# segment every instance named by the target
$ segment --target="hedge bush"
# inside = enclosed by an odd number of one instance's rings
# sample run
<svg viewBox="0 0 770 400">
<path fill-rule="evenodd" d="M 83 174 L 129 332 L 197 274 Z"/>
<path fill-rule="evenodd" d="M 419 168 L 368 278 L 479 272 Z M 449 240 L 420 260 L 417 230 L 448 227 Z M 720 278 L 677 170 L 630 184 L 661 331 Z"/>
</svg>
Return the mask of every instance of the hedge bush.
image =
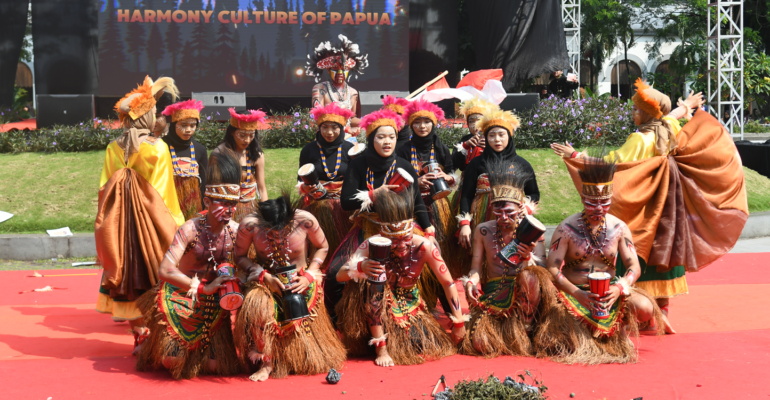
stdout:
<svg viewBox="0 0 770 400">
<path fill-rule="evenodd" d="M 576 147 L 596 146 L 601 145 L 620 146 L 635 128 L 631 116 L 631 103 L 609 98 L 594 98 L 575 100 L 552 97 L 541 101 L 538 107 L 520 114 L 521 126 L 516 133 L 515 142 L 518 149 L 546 148 L 553 142 L 570 142 Z M 74 126 L 59 126 L 31 131 L 17 131 L 0 133 L 0 153 L 41 152 L 72 152 L 102 150 L 113 140 L 122 134 L 122 129 L 111 129 L 115 121 L 94 119 Z M 286 113 L 277 113 L 270 118 L 270 127 L 259 132 L 262 147 L 267 149 L 278 148 L 300 148 L 315 139 L 317 127 L 308 109 L 295 108 Z M 212 149 L 222 142 L 227 124 L 209 116 L 202 120 L 193 138 Z M 437 130 L 438 135 L 447 146 L 451 147 L 467 132 L 466 128 L 454 127 L 454 120 L 441 121 Z M 363 133 L 358 138 L 359 142 L 365 140 Z"/>
</svg>

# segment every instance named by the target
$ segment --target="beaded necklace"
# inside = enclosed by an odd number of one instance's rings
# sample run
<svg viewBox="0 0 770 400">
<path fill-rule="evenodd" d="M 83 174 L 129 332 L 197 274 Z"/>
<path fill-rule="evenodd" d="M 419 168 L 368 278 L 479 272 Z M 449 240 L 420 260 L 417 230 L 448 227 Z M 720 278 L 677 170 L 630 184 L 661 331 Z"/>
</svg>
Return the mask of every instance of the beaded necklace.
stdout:
<svg viewBox="0 0 770 400">
<path fill-rule="evenodd" d="M 198 165 L 195 154 L 194 145 L 191 140 L 190 144 L 191 162 L 189 172 L 184 172 L 179 165 L 175 150 L 173 146 L 169 146 L 169 148 L 172 160 L 174 175 L 182 177 L 198 177 Z"/>
<path fill-rule="evenodd" d="M 581 219 L 578 223 L 584 232 L 587 238 L 587 242 L 585 252 L 582 257 L 565 264 L 564 268 L 571 268 L 578 265 L 587 259 L 589 254 L 598 253 L 603 263 L 612 269 L 616 269 L 614 263 L 607 259 L 602 250 L 603 247 L 609 243 L 609 238 L 607 234 L 606 217 L 602 216 L 601 227 L 596 233 L 593 233 L 589 227 L 590 225 L 587 220 L 585 209 L 581 214 Z M 599 237 L 603 234 L 604 236 L 603 243 L 600 243 Z"/>
<path fill-rule="evenodd" d="M 290 258 L 288 254 L 291 252 L 289 246 L 289 238 L 294 228 L 293 222 L 288 225 L 279 232 L 275 231 L 268 231 L 266 235 L 270 250 L 269 258 L 272 262 L 271 268 L 273 268 L 290 265 Z"/>
<path fill-rule="evenodd" d="M 507 244 L 505 243 L 502 231 L 496 227 L 494 237 L 495 235 L 495 254 L 499 254 L 499 253 Z M 509 276 L 509 272 L 510 268 L 507 263 L 503 262 L 502 265 L 504 269 L 502 276 L 504 277 Z M 518 220 L 516 220 L 513 228 L 513 232 L 511 237 L 511 241 L 516 239 L 516 230 L 518 226 Z M 499 292 L 502 288 L 502 285 L 498 285 L 495 290 L 489 298 L 495 298 Z M 513 275 L 516 275 L 524 267 L 520 268 L 516 267 L 513 272 Z"/>
<path fill-rule="evenodd" d="M 215 243 L 216 245 L 216 238 L 212 239 L 208 231 L 206 223 L 206 217 L 200 217 L 199 224 L 196 234 L 195 239 L 187 245 L 184 254 L 194 249 L 199 242 L 201 232 L 205 232 L 210 256 L 207 261 L 212 262 L 216 270 L 217 263 L 214 254 L 216 250 Z M 232 251 L 235 239 L 235 235 L 232 231 L 228 222 L 225 226 L 226 234 L 224 240 L 224 249 L 226 253 L 225 260 L 231 260 Z M 230 239 L 230 244 L 229 249 L 227 242 L 228 236 Z M 208 273 L 208 266 L 207 271 Z"/>
<path fill-rule="evenodd" d="M 411 163 L 416 172 L 418 176 L 421 175 L 421 170 L 420 165 L 417 159 L 416 150 L 413 144 L 411 147 Z M 431 163 L 435 162 L 435 158 L 434 145 L 432 145 L 431 148 L 430 159 L 429 159 Z"/>
<path fill-rule="evenodd" d="M 396 164 L 396 160 L 394 159 L 391 166 L 390 167 L 385 176 L 383 181 L 383 185 L 386 185 L 395 169 Z M 373 181 L 373 174 L 369 168 L 367 168 L 367 186 L 368 190 L 374 190 Z"/>
<path fill-rule="evenodd" d="M 247 188 L 248 186 L 247 187 L 248 182 L 250 182 L 252 178 L 252 167 L 251 162 L 248 158 L 247 161 L 246 169 L 247 175 L 246 180 L 245 182 L 241 182 L 241 188 Z"/>
<path fill-rule="evenodd" d="M 338 148 L 335 168 L 333 174 L 330 174 L 327 167 L 326 158 L 321 145 L 317 142 L 322 160 L 322 164 L 325 172 L 329 180 L 333 180 L 337 176 L 341 163 L 342 146 L 340 145 Z"/>
</svg>

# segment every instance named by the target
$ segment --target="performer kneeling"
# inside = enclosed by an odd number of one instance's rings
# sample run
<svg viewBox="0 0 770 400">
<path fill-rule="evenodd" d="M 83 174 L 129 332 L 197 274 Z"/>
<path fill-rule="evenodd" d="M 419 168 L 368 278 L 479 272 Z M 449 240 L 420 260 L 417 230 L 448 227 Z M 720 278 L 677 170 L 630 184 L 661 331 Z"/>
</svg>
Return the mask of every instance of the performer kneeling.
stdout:
<svg viewBox="0 0 770 400">
<path fill-rule="evenodd" d="M 250 215 L 242 219 L 236 245 L 236 254 L 239 268 L 248 274 L 248 284 L 245 301 L 238 314 L 235 331 L 236 343 L 242 362 L 247 365 L 251 363 L 259 365 L 259 370 L 249 377 L 253 381 L 266 381 L 268 377 L 281 378 L 289 374 L 308 375 L 324 373 L 331 368 L 340 368 L 345 360 L 345 351 L 332 325 L 323 303 L 322 277 L 319 268 L 328 253 L 328 244 L 316 218 L 308 212 L 297 209 L 285 192 L 281 197 L 259 203 L 255 215 Z M 256 250 L 256 258 L 261 264 L 255 264 L 247 255 L 249 247 L 253 244 Z M 316 250 L 309 265 L 305 262 L 309 257 L 308 240 Z"/>
<path fill-rule="evenodd" d="M 175 379 L 189 379 L 201 374 L 230 375 L 239 373 L 239 366 L 232 335 L 229 314 L 220 307 L 219 289 L 225 287 L 226 282 L 233 282 L 235 278 L 216 275 L 220 263 L 231 263 L 238 224 L 230 220 L 239 200 L 240 167 L 236 155 L 228 151 L 213 154 L 210 161 L 204 200 L 207 211 L 204 216 L 189 220 L 180 227 L 159 268 L 160 284 L 140 297 L 138 303 L 150 331 L 149 337 L 139 352 L 136 368 L 140 371 L 154 370 L 163 367 L 167 368 Z"/>
<path fill-rule="evenodd" d="M 638 357 L 628 336 L 637 335 L 639 324 L 655 326 L 658 334 L 662 334 L 662 314 L 654 299 L 643 290 L 631 287 L 641 273 L 630 231 L 624 222 L 608 213 L 611 203 L 615 164 L 594 158 L 584 162 L 584 168 L 579 173 L 582 180 L 582 200 L 584 207 L 582 214 L 573 214 L 561 223 L 553 235 L 546 266 L 553 276 L 561 306 L 553 307 L 540 323 L 534 344 L 539 356 L 551 356 L 558 362 L 590 364 L 635 362 Z M 622 278 L 615 275 L 615 257 L 617 253 L 626 264 L 629 271 Z"/>
<path fill-rule="evenodd" d="M 413 234 L 413 224 L 414 192 L 410 188 L 399 194 L 389 191 L 375 192 L 374 206 L 379 218 L 380 233 L 363 242 L 345 265 L 337 273 L 337 281 L 346 282 L 352 279 L 358 283 L 346 285 L 342 300 L 337 304 L 336 311 L 339 318 L 337 323 L 345 338 L 347 347 L 354 354 L 368 353 L 366 343 L 376 348 L 376 365 L 384 366 L 420 364 L 428 360 L 439 359 L 455 353 L 455 348 L 452 342 L 459 343 L 465 334 L 464 322 L 457 290 L 437 247 L 428 239 Z M 422 299 L 417 284 L 426 262 L 438 279 L 451 305 L 451 318 L 454 322 L 451 339 L 430 314 L 425 312 L 426 306 Z"/>
<path fill-rule="evenodd" d="M 545 259 L 545 251 L 542 239 L 545 227 L 525 211 L 524 204 L 533 210 L 534 206 L 524 194 L 523 185 L 530 177 L 516 173 L 503 161 L 486 160 L 491 192 L 490 203 L 495 219 L 476 226 L 473 238 L 473 255 L 471 273 L 463 279 L 465 292 L 472 307 L 468 334 L 462 344 L 461 351 L 466 354 L 496 357 L 502 354 L 511 355 L 533 355 L 534 351 L 529 337 L 538 316 L 555 304 L 556 300 L 549 273 L 535 262 Z M 483 290 L 480 294 L 477 285 L 481 279 Z"/>
</svg>

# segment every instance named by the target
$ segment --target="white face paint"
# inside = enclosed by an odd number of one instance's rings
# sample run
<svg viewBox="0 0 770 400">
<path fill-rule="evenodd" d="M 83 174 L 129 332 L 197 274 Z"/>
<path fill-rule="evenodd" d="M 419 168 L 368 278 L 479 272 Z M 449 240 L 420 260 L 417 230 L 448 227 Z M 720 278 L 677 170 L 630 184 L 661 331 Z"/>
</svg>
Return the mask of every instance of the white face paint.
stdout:
<svg viewBox="0 0 770 400">
<path fill-rule="evenodd" d="M 501 152 L 507 147 L 510 137 L 508 131 L 503 128 L 499 127 L 493 127 L 487 132 L 486 139 L 487 145 L 491 147 L 496 152 Z"/>
<path fill-rule="evenodd" d="M 383 157 L 389 157 L 395 150 L 395 146 L 397 139 L 397 134 L 394 128 L 390 126 L 384 126 L 379 128 L 373 133 L 374 137 L 374 148 L 379 155 Z"/>
</svg>

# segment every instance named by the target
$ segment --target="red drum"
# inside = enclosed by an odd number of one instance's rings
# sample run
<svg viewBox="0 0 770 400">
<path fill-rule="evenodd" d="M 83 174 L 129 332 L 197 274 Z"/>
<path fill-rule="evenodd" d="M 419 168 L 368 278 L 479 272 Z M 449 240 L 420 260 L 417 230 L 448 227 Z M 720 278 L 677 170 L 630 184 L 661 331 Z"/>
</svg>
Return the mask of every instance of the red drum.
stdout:
<svg viewBox="0 0 770 400">
<path fill-rule="evenodd" d="M 588 275 L 589 284 L 591 292 L 600 296 L 604 296 L 609 289 L 611 276 L 608 272 L 595 272 Z M 605 319 L 610 317 L 609 311 L 602 309 L 592 309 L 592 316 L 597 319 Z"/>
<path fill-rule="evenodd" d="M 243 294 L 240 292 L 238 282 L 237 280 L 224 282 L 225 287 L 219 289 L 219 293 L 220 299 L 219 303 L 221 308 L 228 311 L 236 310 L 243 304 L 244 298 Z M 232 264 L 224 263 L 218 266 L 217 272 L 218 276 L 222 276 L 235 277 L 235 270 Z"/>
<path fill-rule="evenodd" d="M 407 172 L 403 168 L 398 168 L 391 178 L 387 184 L 392 185 L 399 186 L 396 188 L 392 189 L 395 193 L 400 193 L 413 185 L 414 181 L 413 177 Z"/>
</svg>

